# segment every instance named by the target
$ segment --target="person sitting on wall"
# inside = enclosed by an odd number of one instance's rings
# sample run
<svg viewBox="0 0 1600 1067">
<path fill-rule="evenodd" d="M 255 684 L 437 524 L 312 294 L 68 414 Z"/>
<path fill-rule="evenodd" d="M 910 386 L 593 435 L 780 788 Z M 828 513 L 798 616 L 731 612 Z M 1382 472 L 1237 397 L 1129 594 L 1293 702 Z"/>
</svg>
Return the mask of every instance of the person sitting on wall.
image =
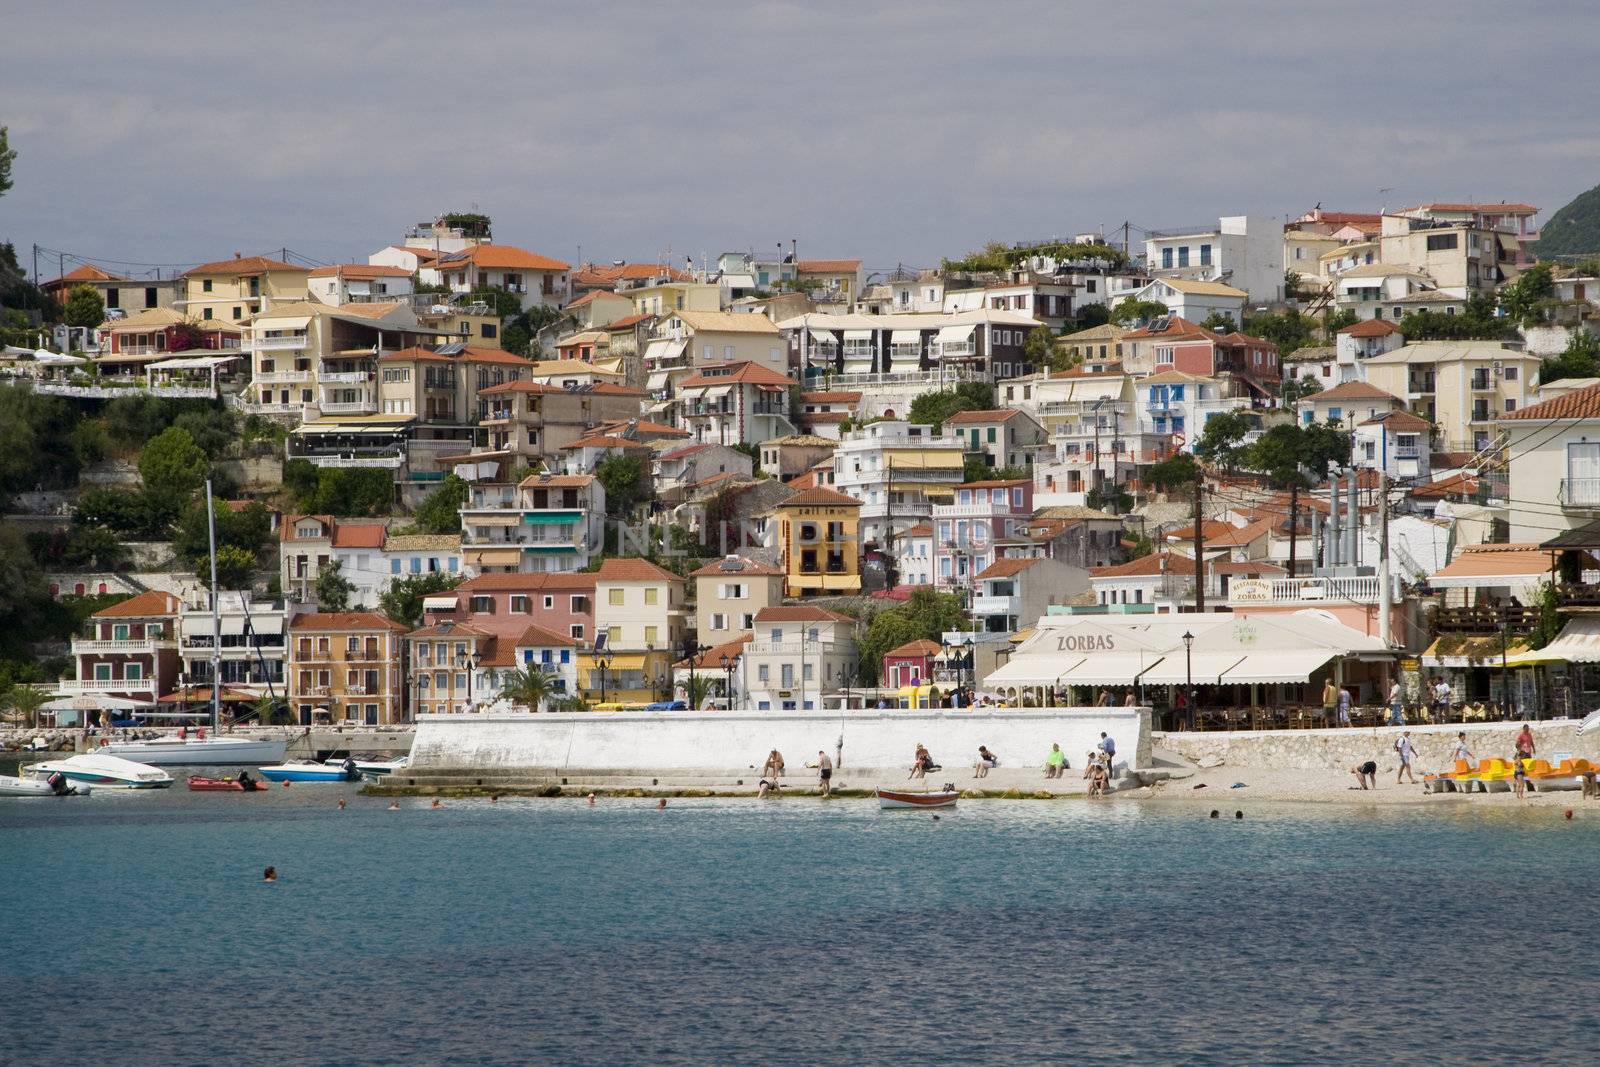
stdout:
<svg viewBox="0 0 1600 1067">
<path fill-rule="evenodd" d="M 1058 743 L 1053 743 L 1052 748 L 1045 761 L 1044 771 L 1046 779 L 1054 779 L 1063 777 L 1063 773 L 1067 766 L 1067 760 Z"/>
</svg>

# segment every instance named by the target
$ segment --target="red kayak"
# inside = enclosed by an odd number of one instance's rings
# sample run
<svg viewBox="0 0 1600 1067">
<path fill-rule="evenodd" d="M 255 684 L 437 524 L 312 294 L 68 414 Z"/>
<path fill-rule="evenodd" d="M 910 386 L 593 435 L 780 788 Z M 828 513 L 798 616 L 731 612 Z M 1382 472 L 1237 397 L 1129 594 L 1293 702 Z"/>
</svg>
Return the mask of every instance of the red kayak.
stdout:
<svg viewBox="0 0 1600 1067">
<path fill-rule="evenodd" d="M 215 779 L 198 776 L 193 776 L 187 779 L 187 786 L 192 791 L 265 791 L 265 787 L 260 782 L 254 782 L 249 790 L 238 779 Z"/>
</svg>

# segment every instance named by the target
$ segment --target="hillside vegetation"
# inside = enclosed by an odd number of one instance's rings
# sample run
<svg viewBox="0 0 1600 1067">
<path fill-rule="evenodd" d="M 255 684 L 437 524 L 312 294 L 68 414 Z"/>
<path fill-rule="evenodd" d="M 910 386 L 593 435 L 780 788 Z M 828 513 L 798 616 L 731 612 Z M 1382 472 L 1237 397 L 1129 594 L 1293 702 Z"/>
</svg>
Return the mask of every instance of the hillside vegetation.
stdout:
<svg viewBox="0 0 1600 1067">
<path fill-rule="evenodd" d="M 1542 227 L 1540 239 L 1535 246 L 1536 253 L 1541 259 L 1600 253 L 1600 185 L 1596 185 L 1553 213 Z"/>
</svg>

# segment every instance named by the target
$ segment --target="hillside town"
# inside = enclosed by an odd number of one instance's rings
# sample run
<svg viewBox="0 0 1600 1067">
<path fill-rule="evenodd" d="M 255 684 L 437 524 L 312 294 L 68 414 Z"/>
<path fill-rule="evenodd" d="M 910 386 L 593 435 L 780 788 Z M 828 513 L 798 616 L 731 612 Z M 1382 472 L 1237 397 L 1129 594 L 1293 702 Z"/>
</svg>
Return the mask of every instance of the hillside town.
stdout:
<svg viewBox="0 0 1600 1067">
<path fill-rule="evenodd" d="M 1507 200 L 1221 217 L 1178 229 L 1097 231 L 962 252 L 933 265 L 870 267 L 847 248 L 784 245 L 648 262 L 571 262 L 477 213 L 453 213 L 374 236 L 364 262 L 316 263 L 288 249 L 230 251 L 183 270 L 146 270 L 37 247 L 9 253 L 0 363 L 0 611 L 11 622 L 0 660 L 0 705 L 32 726 L 177 725 L 209 709 L 214 682 L 230 722 L 397 725 L 424 715 L 675 707 L 783 710 L 1148 704 L 1160 725 L 1193 730 L 1513 719 L 1571 714 L 1600 701 L 1600 258 L 1539 259 L 1539 207 Z"/>
</svg>

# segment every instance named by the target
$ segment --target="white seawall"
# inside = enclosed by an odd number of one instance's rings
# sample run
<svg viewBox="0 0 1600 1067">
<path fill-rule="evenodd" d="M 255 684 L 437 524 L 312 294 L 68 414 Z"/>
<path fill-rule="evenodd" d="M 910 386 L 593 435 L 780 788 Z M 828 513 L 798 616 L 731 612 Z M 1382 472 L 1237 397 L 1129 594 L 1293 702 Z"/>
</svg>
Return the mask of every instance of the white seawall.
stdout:
<svg viewBox="0 0 1600 1067">
<path fill-rule="evenodd" d="M 495 771 L 534 769 L 628 770 L 664 771 L 760 766 L 774 747 L 783 753 L 790 773 L 815 760 L 820 749 L 851 769 L 909 767 L 917 743 L 923 743 L 944 768 L 971 767 L 982 744 L 998 755 L 1002 767 L 1042 766 L 1052 743 L 1059 743 L 1075 769 L 1106 732 L 1116 743 L 1118 764 L 1150 765 L 1150 713 L 1148 708 L 1053 708 L 907 711 L 893 710 L 785 712 L 749 711 L 419 715 L 411 757 L 413 769 Z"/>
</svg>

